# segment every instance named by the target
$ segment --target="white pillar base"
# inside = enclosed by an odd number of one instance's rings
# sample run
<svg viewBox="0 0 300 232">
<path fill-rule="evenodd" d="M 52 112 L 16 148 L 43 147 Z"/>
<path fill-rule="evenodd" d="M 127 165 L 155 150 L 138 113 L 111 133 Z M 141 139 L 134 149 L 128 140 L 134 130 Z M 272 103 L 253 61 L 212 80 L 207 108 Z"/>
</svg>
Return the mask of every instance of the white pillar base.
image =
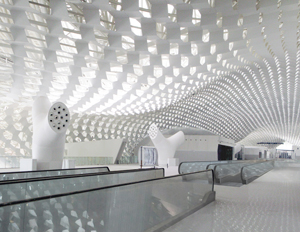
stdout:
<svg viewBox="0 0 300 232">
<path fill-rule="evenodd" d="M 38 162 L 37 166 L 37 170 L 43 170 L 58 169 L 62 169 L 62 161 L 51 161 L 47 162 Z"/>
<path fill-rule="evenodd" d="M 68 169 L 75 168 L 75 166 L 76 160 L 65 159 L 63 160 L 63 164 L 62 168 L 64 169 Z"/>
<path fill-rule="evenodd" d="M 37 160 L 35 159 L 20 159 L 20 171 L 33 171 L 37 170 Z"/>
<path fill-rule="evenodd" d="M 178 166 L 179 164 L 179 159 L 177 158 L 168 158 L 167 162 L 169 167 L 174 166 Z"/>
</svg>

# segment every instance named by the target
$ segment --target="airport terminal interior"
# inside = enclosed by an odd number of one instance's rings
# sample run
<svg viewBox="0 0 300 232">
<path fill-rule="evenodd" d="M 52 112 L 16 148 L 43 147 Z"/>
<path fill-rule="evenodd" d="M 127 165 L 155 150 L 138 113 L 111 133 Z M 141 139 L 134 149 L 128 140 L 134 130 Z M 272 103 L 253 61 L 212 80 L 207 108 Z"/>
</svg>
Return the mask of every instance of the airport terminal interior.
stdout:
<svg viewBox="0 0 300 232">
<path fill-rule="evenodd" d="M 0 0 L 0 231 L 9 232 L 78 232 L 207 231 L 298 231 L 300 227 L 300 199 L 298 195 L 300 191 L 300 0 Z"/>
</svg>

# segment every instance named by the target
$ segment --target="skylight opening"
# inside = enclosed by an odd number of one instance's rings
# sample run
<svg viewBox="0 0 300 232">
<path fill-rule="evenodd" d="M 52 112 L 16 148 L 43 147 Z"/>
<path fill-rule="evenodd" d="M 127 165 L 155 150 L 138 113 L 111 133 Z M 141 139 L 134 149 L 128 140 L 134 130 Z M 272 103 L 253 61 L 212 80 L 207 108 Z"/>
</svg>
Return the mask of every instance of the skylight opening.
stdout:
<svg viewBox="0 0 300 232">
<path fill-rule="evenodd" d="M 228 29 L 224 29 L 223 32 L 223 37 L 224 41 L 227 41 L 229 37 L 229 33 Z"/>
<path fill-rule="evenodd" d="M 203 32 L 202 37 L 202 41 L 205 43 L 209 42 L 210 36 L 210 34 L 208 30 L 206 29 L 204 29 Z"/>
<path fill-rule="evenodd" d="M 162 67 L 158 66 L 156 66 L 155 64 L 154 69 L 153 75 L 158 78 L 159 76 L 160 78 L 163 74 L 163 72 Z"/>
<path fill-rule="evenodd" d="M 178 43 L 170 43 L 170 55 L 178 55 L 179 53 L 179 47 Z"/>
<path fill-rule="evenodd" d="M 86 23 L 83 13 L 83 10 L 81 6 L 76 4 L 66 2 L 66 5 L 69 17 L 73 20 L 78 23 Z"/>
<path fill-rule="evenodd" d="M 216 51 L 216 45 L 215 44 L 211 44 L 210 49 L 210 53 L 213 55 Z"/>
<path fill-rule="evenodd" d="M 129 19 L 131 27 L 131 31 L 136 35 L 138 36 L 142 36 L 142 33 L 141 24 L 137 19 L 133 18 L 130 17 Z"/>
<path fill-rule="evenodd" d="M 115 28 L 115 21 L 113 16 L 112 16 L 110 12 L 103 10 L 99 9 L 100 21 L 100 25 L 101 25 L 105 28 L 109 30 L 113 31 L 117 30 Z"/>
<path fill-rule="evenodd" d="M 258 21 L 260 25 L 263 21 L 263 14 L 264 13 L 260 12 Z"/>
<path fill-rule="evenodd" d="M 115 10 L 120 11 L 122 10 L 122 0 L 109 0 L 109 3 Z"/>
<path fill-rule="evenodd" d="M 184 56 L 181 56 L 181 66 L 183 67 L 187 67 L 189 65 L 189 61 L 188 57 Z"/>
<path fill-rule="evenodd" d="M 237 10 L 238 8 L 238 0 L 232 0 L 232 6 L 233 10 Z"/>
<path fill-rule="evenodd" d="M 176 8 L 172 5 L 171 4 L 167 4 L 168 14 L 168 18 L 173 22 L 177 22 L 177 12 Z"/>
<path fill-rule="evenodd" d="M 156 28 L 157 36 L 162 39 L 166 39 L 166 35 L 167 33 L 165 25 L 161 23 L 156 23 Z"/>
<path fill-rule="evenodd" d="M 139 64 L 142 66 L 149 66 L 150 64 L 150 55 L 141 53 L 140 56 L 139 60 Z"/>
<path fill-rule="evenodd" d="M 192 23 L 197 26 L 200 26 L 201 22 L 201 14 L 199 10 L 197 9 L 193 9 L 192 16 Z"/>
<path fill-rule="evenodd" d="M 221 12 L 217 12 L 216 24 L 220 29 L 222 27 L 222 23 L 223 19 L 222 14 Z"/>
<path fill-rule="evenodd" d="M 138 79 L 138 78 L 135 74 L 131 73 L 128 73 L 127 76 L 127 82 L 132 85 L 136 83 L 137 83 Z"/>
<path fill-rule="evenodd" d="M 131 37 L 127 36 L 122 36 L 122 48 L 125 50 L 130 51 L 134 51 L 135 49 L 135 45 L 134 41 Z"/>
<path fill-rule="evenodd" d="M 180 27 L 180 31 L 181 35 L 180 37 L 183 42 L 188 42 L 188 28 L 186 27 Z"/>
<path fill-rule="evenodd" d="M 208 3 L 211 8 L 215 7 L 215 0 L 208 0 Z"/>
<path fill-rule="evenodd" d="M 247 37 L 247 28 L 244 28 L 243 30 L 243 34 L 242 35 L 243 39 L 246 39 Z"/>
<path fill-rule="evenodd" d="M 243 25 L 243 16 L 244 15 L 240 14 L 238 19 L 237 24 L 239 27 Z"/>
<path fill-rule="evenodd" d="M 171 66 L 170 65 L 170 62 L 169 55 L 161 55 L 162 65 L 162 66 L 167 67 Z"/>
<path fill-rule="evenodd" d="M 51 10 L 49 1 L 45 1 L 41 2 L 40 0 L 32 0 L 30 1 L 29 2 L 29 6 L 34 9 L 43 14 L 47 14 L 49 15 L 51 14 Z M 12 0 L 8 0 L 7 2 L 12 2 Z"/>
<path fill-rule="evenodd" d="M 198 54 L 198 47 L 196 43 L 191 43 L 191 52 L 193 56 L 199 55 Z"/>
<path fill-rule="evenodd" d="M 151 5 L 149 1 L 147 0 L 139 0 L 139 9 L 140 13 L 144 16 L 143 17 L 147 18 L 151 18 Z"/>
<path fill-rule="evenodd" d="M 147 40 L 148 50 L 149 52 L 153 54 L 157 54 L 157 50 L 156 41 L 154 40 Z"/>
</svg>

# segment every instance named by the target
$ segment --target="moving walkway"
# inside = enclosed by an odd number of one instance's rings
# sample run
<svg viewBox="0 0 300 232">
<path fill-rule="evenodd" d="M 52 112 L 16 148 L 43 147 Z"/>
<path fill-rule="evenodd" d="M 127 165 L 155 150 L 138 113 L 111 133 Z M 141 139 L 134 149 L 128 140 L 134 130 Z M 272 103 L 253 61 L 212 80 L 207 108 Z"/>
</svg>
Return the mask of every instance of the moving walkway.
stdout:
<svg viewBox="0 0 300 232">
<path fill-rule="evenodd" d="M 209 169 L 212 169 L 214 172 L 215 183 L 222 184 L 230 182 L 235 183 L 247 184 L 254 180 L 260 176 L 274 168 L 274 161 L 266 160 L 252 160 L 250 161 L 206 161 L 200 162 L 202 161 L 192 162 L 184 162 L 179 165 L 179 173 L 187 173 L 192 172 Z"/>
<path fill-rule="evenodd" d="M 73 177 L 61 179 L 57 177 L 48 177 L 48 181 L 44 178 L 43 184 L 40 180 L 28 182 L 25 191 L 29 190 L 33 193 L 33 197 L 22 199 L 0 204 L 0 231 L 17 232 L 53 231 L 57 232 L 62 231 L 76 231 L 80 232 L 87 231 L 115 232 L 126 231 L 134 232 L 149 231 L 162 231 L 173 224 L 211 202 L 215 199 L 213 171 L 209 170 L 167 177 L 156 177 L 162 174 L 162 170 L 145 169 L 141 171 L 134 170 L 128 171 L 104 173 L 97 175 L 99 179 L 104 178 L 108 178 L 106 184 L 110 181 L 110 185 L 97 186 L 94 181 L 87 189 L 71 188 L 74 184 L 71 180 L 77 178 L 83 182 L 87 182 L 81 177 Z M 50 183 L 58 179 L 62 182 L 60 186 L 67 185 L 73 192 L 63 192 L 56 186 L 59 182 L 58 180 L 52 187 Z M 150 172 L 154 173 L 155 177 L 148 179 L 141 179 L 142 175 Z M 38 191 L 32 187 L 37 183 L 46 187 Z M 130 173 L 139 175 L 133 175 L 131 179 L 128 177 L 122 176 Z M 121 181 L 127 179 L 126 183 Z M 94 175 L 89 174 L 90 178 Z M 45 194 L 46 189 L 49 191 Z"/>
</svg>

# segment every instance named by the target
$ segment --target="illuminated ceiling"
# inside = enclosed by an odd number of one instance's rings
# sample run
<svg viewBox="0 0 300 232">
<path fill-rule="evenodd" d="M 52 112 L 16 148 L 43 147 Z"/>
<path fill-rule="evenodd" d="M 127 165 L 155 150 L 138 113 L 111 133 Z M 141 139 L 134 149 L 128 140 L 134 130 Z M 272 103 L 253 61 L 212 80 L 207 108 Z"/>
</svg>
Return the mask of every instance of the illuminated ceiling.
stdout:
<svg viewBox="0 0 300 232">
<path fill-rule="evenodd" d="M 159 126 L 166 128 L 174 126 L 199 127 L 250 145 L 262 141 L 285 141 L 300 145 L 298 137 L 300 132 L 299 49 L 300 34 L 299 27 L 299 3 L 295 0 L 162 0 L 50 0 L 0 0 L 0 92 L 1 112 L 8 116 L 11 109 L 30 109 L 36 96 L 47 95 L 51 102 L 62 101 L 67 105 L 75 117 L 97 117 L 94 115 L 120 117 L 127 121 L 127 114 L 140 121 L 148 113 L 157 112 L 164 124 Z M 149 121 L 141 121 L 149 124 L 157 119 L 153 116 Z M 147 128 L 143 129 L 139 136 L 145 135 Z M 1 129 L 7 130 L 2 120 Z"/>
</svg>

